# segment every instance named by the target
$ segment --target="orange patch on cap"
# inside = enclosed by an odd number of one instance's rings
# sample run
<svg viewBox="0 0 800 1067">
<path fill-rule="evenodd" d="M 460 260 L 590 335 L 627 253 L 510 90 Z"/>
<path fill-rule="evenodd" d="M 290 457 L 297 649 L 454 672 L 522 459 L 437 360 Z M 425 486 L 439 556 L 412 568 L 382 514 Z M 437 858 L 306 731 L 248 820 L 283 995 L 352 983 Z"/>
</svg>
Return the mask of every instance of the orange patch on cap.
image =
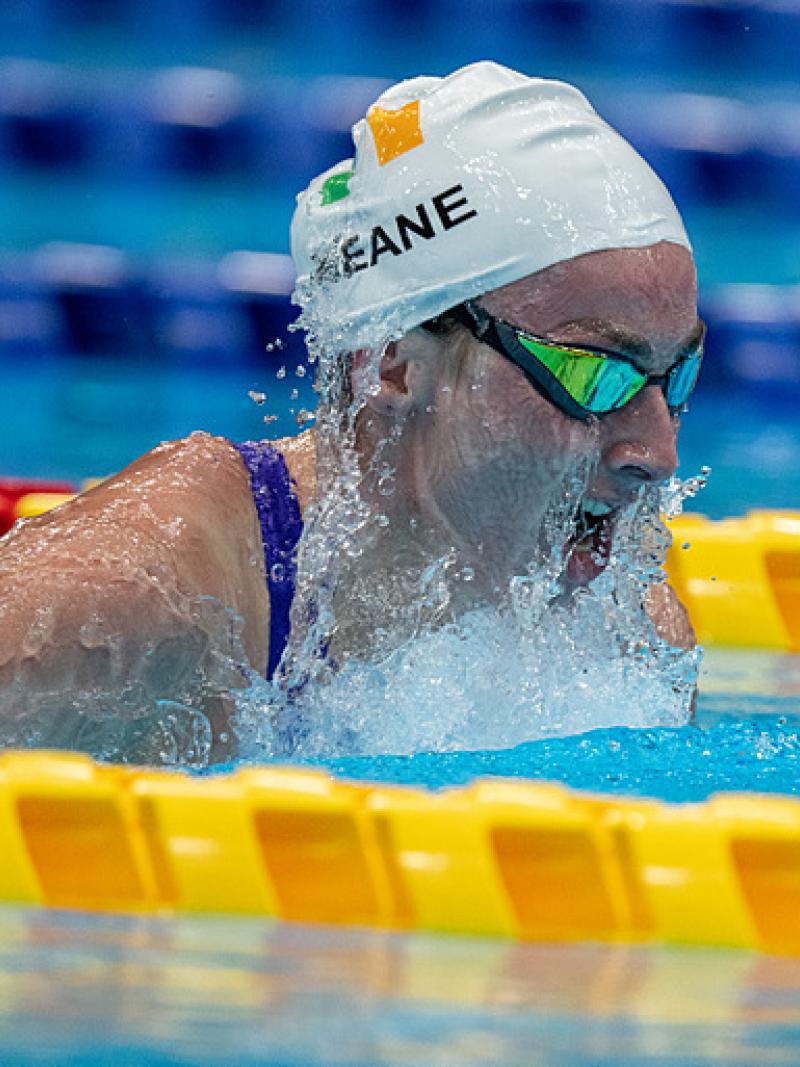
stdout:
<svg viewBox="0 0 800 1067">
<path fill-rule="evenodd" d="M 424 143 L 419 116 L 419 100 L 414 100 L 396 110 L 389 110 L 374 106 L 367 112 L 367 120 L 375 142 L 379 164 L 382 166 L 408 151 Z"/>
</svg>

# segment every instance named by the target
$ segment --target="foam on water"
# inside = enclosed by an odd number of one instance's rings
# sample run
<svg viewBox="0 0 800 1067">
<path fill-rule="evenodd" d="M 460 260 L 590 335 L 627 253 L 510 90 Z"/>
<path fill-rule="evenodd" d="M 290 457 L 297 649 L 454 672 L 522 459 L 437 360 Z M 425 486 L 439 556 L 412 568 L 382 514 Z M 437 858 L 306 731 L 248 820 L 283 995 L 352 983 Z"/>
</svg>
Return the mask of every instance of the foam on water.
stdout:
<svg viewBox="0 0 800 1067">
<path fill-rule="evenodd" d="M 278 713 L 279 725 L 275 730 L 257 732 L 258 741 L 248 754 L 251 758 L 283 754 L 297 757 L 386 752 L 395 753 L 509 747 L 534 738 L 578 733 L 595 727 L 623 724 L 636 727 L 687 723 L 698 656 L 645 644 L 629 653 L 622 649 L 600 602 L 587 596 L 572 612 L 557 612 L 534 633 L 519 627 L 513 617 L 489 611 L 477 612 L 428 636 L 421 636 L 386 655 L 379 663 L 350 662 L 326 684 L 320 682 L 287 708 L 259 683 L 240 704 L 242 719 L 267 710 Z M 587 643 L 593 633 L 600 639 Z"/>
</svg>

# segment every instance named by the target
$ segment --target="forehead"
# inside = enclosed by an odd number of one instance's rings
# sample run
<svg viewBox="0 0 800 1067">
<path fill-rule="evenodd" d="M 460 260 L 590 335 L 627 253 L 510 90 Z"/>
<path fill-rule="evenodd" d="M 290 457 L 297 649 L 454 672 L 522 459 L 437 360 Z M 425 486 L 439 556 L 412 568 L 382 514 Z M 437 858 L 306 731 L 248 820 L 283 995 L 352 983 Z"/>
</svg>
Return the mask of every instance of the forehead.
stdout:
<svg viewBox="0 0 800 1067">
<path fill-rule="evenodd" d="M 602 250 L 560 263 L 485 295 L 480 301 L 490 313 L 537 334 L 566 340 L 603 343 L 603 337 L 592 335 L 592 321 L 611 323 L 645 340 L 656 351 L 679 347 L 696 326 L 696 275 L 691 253 L 681 246 L 663 242 L 646 248 Z"/>
</svg>

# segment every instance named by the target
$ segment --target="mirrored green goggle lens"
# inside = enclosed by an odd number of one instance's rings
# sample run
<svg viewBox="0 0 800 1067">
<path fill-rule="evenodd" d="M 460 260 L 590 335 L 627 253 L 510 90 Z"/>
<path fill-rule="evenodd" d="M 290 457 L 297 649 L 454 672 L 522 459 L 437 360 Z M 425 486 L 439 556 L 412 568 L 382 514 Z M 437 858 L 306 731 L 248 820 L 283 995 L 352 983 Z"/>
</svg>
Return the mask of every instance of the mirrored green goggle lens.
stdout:
<svg viewBox="0 0 800 1067">
<path fill-rule="evenodd" d="M 665 390 L 665 394 L 668 406 L 672 409 L 678 409 L 686 403 L 696 384 L 702 359 L 702 353 L 699 352 L 681 361 L 669 373 Z"/>
<path fill-rule="evenodd" d="M 520 333 L 516 337 L 524 348 L 546 368 L 575 402 L 586 411 L 593 414 L 609 413 L 626 405 L 651 379 L 629 362 L 608 356 L 542 344 Z M 698 353 L 677 363 L 668 373 L 664 390 L 669 409 L 677 410 L 687 401 L 696 383 L 702 356 Z"/>
<path fill-rule="evenodd" d="M 572 351 L 568 349 L 543 345 L 519 334 L 518 339 L 525 349 L 546 367 L 577 404 L 589 412 L 599 414 L 616 410 L 630 401 L 647 381 L 647 377 L 630 363 L 610 359 L 604 356 Z"/>
</svg>

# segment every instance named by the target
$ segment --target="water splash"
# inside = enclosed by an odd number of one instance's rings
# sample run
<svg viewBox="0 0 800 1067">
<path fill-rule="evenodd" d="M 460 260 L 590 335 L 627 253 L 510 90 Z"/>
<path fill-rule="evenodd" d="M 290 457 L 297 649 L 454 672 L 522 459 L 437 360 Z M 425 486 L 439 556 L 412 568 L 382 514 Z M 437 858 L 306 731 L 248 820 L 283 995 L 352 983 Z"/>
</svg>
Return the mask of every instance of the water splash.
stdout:
<svg viewBox="0 0 800 1067">
<path fill-rule="evenodd" d="M 684 479 L 673 477 L 661 491 L 661 508 L 665 519 L 669 521 L 681 513 L 686 500 L 691 499 L 698 495 L 706 486 L 712 473 L 711 467 L 703 465 L 698 474 Z"/>
<path fill-rule="evenodd" d="M 567 596 L 562 585 L 563 545 L 575 536 L 577 508 L 592 471 L 591 456 L 577 454 L 542 521 L 542 543 L 530 565 L 512 579 L 499 608 L 483 608 L 475 595 L 476 570 L 455 544 L 429 560 L 423 569 L 394 567 L 396 606 L 373 637 L 368 657 L 346 652 L 335 660 L 327 653 L 340 635 L 342 594 L 368 617 L 373 607 L 370 574 L 359 576 L 359 561 L 389 526 L 397 473 L 389 457 L 403 426 L 395 424 L 364 460 L 358 446 L 359 412 L 378 381 L 378 360 L 393 336 L 386 321 L 376 322 L 374 354 L 353 373 L 346 337 L 333 315 L 323 324 L 308 321 L 320 399 L 315 434 L 318 499 L 306 512 L 289 648 L 274 684 L 255 678 L 247 668 L 239 621 L 212 598 L 185 598 L 169 580 L 169 560 L 155 576 L 135 564 L 135 550 L 122 560 L 121 578 L 135 587 L 157 588 L 177 620 L 198 636 L 196 655 L 184 664 L 168 643 L 142 646 L 133 662 L 123 657 L 107 620 L 89 618 L 81 630 L 80 642 L 97 659 L 108 660 L 107 684 L 86 686 L 79 664 L 55 674 L 47 691 L 28 685 L 24 663 L 2 691 L 9 703 L 0 703 L 0 744 L 45 745 L 83 750 L 101 759 L 202 767 L 221 755 L 214 748 L 214 726 L 236 705 L 230 732 L 242 757 L 257 760 L 275 757 L 326 758 L 363 753 L 505 748 L 539 738 L 569 735 L 599 726 L 672 727 L 687 721 L 700 656 L 670 648 L 658 637 L 641 608 L 650 586 L 663 580 L 661 565 L 669 538 L 657 518 L 661 509 L 674 513 L 684 496 L 700 489 L 700 480 L 672 484 L 665 495 L 647 488 L 617 522 L 614 555 L 600 577 L 588 588 Z M 24 655 L 34 659 L 47 652 L 50 622 L 45 611 L 25 635 Z M 165 524 L 160 538 L 166 556 L 180 533 Z M 81 532 L 61 523 L 52 528 L 53 538 Z M 64 574 L 66 581 L 81 583 L 79 573 Z"/>
<path fill-rule="evenodd" d="M 272 684 L 259 680 L 238 700 L 236 729 L 244 759 L 331 758 L 344 755 L 507 748 L 533 739 L 574 734 L 600 726 L 677 727 L 688 722 L 701 653 L 672 648 L 658 636 L 643 607 L 649 588 L 665 580 L 662 564 L 670 540 L 659 514 L 676 514 L 684 498 L 698 491 L 707 473 L 685 483 L 675 478 L 665 490 L 648 487 L 617 517 L 612 556 L 602 573 L 588 588 L 568 592 L 563 585 L 564 547 L 575 536 L 579 505 L 591 477 L 595 452 L 577 452 L 542 520 L 541 543 L 528 567 L 512 579 L 499 607 L 487 608 L 467 593 L 475 578 L 474 568 L 455 544 L 416 568 L 394 562 L 391 611 L 384 599 L 381 624 L 370 631 L 370 652 L 360 656 L 341 637 L 341 609 L 371 619 L 371 575 L 359 575 L 359 562 L 389 527 L 396 472 L 387 459 L 403 423 L 395 423 L 365 461 L 358 448 L 359 416 L 367 396 L 377 388 L 379 359 L 396 333 L 382 317 L 374 323 L 376 341 L 370 356 L 354 367 L 348 355 L 347 329 L 322 286 L 310 297 L 300 292 L 301 318 L 317 368 L 318 413 L 316 426 L 317 500 L 305 516 L 290 642 L 278 676 Z"/>
<path fill-rule="evenodd" d="M 504 748 L 537 738 L 574 734 L 601 726 L 677 726 L 687 722 L 701 654 L 672 648 L 659 638 L 641 608 L 651 574 L 636 568 L 661 558 L 664 552 L 632 540 L 617 554 L 595 584 L 570 598 L 554 597 L 554 576 L 545 566 L 513 580 L 503 609 L 476 609 L 455 620 L 446 617 L 454 586 L 471 578 L 455 572 L 453 556 L 440 558 L 422 578 L 415 607 L 420 619 L 413 636 L 397 645 L 390 641 L 368 660 L 351 657 L 336 671 L 318 672 L 314 681 L 287 693 L 260 681 L 240 702 L 241 722 L 261 720 L 262 730 L 250 734 L 249 758 L 282 754 L 297 757 Z M 639 518 L 652 506 L 644 499 L 636 510 Z M 269 707 L 269 723 L 262 717 Z"/>
</svg>

